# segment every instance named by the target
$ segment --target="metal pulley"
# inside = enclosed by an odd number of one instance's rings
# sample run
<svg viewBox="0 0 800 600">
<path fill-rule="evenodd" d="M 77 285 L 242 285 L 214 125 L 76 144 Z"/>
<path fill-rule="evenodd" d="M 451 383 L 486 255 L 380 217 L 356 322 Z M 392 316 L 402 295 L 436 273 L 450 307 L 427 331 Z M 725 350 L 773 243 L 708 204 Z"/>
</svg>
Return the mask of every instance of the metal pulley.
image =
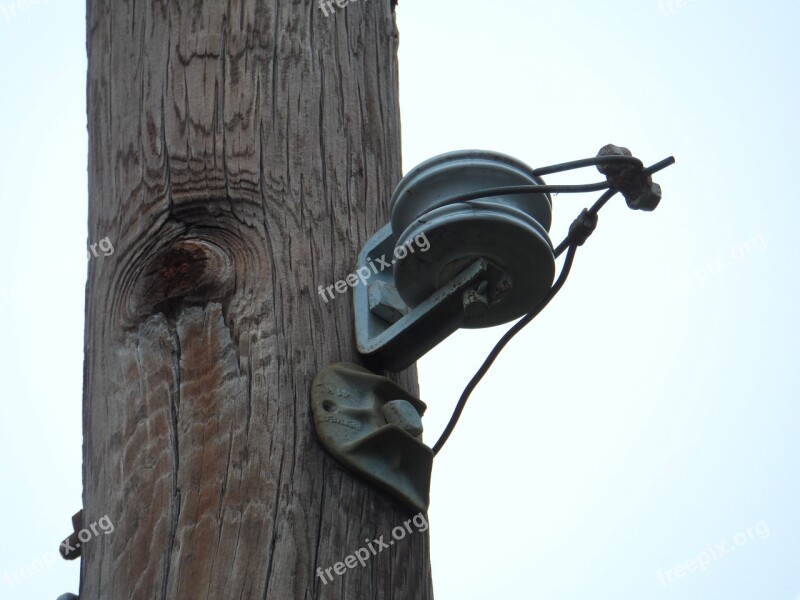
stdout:
<svg viewBox="0 0 800 600">
<path fill-rule="evenodd" d="M 391 220 L 367 242 L 358 257 L 359 285 L 353 286 L 357 349 L 369 366 L 396 371 L 407 367 L 457 329 L 487 327 L 502 324 L 531 313 L 547 299 L 553 288 L 556 258 L 569 247 L 580 247 L 597 224 L 597 212 L 615 193 L 621 193 L 631 209 L 652 211 L 661 200 L 661 188 L 652 181 L 652 175 L 674 162 L 672 156 L 646 168 L 628 149 L 608 144 L 595 157 L 532 169 L 521 161 L 498 152 L 478 150 L 455 151 L 430 158 L 407 173 L 396 186 L 390 202 Z M 578 193 L 604 191 L 603 195 L 573 223 L 565 240 L 555 249 L 549 238 L 552 210 L 550 192 Z M 542 176 L 591 166 L 607 177 L 605 182 L 574 185 L 547 185 Z"/>
<path fill-rule="evenodd" d="M 499 325 L 520 317 L 534 307 L 551 288 L 555 270 L 553 248 L 548 235 L 552 214 L 551 198 L 544 192 L 477 198 L 468 202 L 445 203 L 450 199 L 500 186 L 535 185 L 544 183 L 529 166 L 514 158 L 497 152 L 474 150 L 463 150 L 440 155 L 424 162 L 406 174 L 398 184 L 391 199 L 391 226 L 396 248 L 409 246 L 423 235 L 431 246 L 425 253 L 416 252 L 397 262 L 394 271 L 394 284 L 401 298 L 412 308 L 418 305 L 478 259 L 486 259 L 491 266 L 483 287 L 487 305 L 481 316 L 472 315 L 463 322 L 462 327 L 475 328 Z"/>
<path fill-rule="evenodd" d="M 365 366 L 341 363 L 325 368 L 315 379 L 311 395 L 316 430 L 323 445 L 342 463 L 415 510 L 427 510 L 432 461 L 452 432 L 469 396 L 506 344 L 546 307 L 566 282 L 576 251 L 596 229 L 599 210 L 618 192 L 633 210 L 653 211 L 661 200 L 661 187 L 652 181 L 653 174 L 676 162 L 672 156 L 647 167 L 626 148 L 608 144 L 594 157 L 532 169 L 521 161 L 497 152 L 473 150 L 450 152 L 425 161 L 403 177 L 392 194 L 390 222 L 369 239 L 357 258 L 358 284 L 353 284 L 356 346 Z M 423 403 L 379 373 L 386 370 L 399 372 L 458 329 L 494 326 L 520 318 L 502 337 L 462 392 L 450 420 L 436 443 L 430 449 L 421 440 Z M 584 208 L 570 226 L 566 236 L 555 249 L 549 238 L 552 210 L 550 193 L 579 193 L 603 192 L 590 208 Z M 592 166 L 607 178 L 605 182 L 570 185 L 547 185 L 541 176 Z M 565 253 L 558 278 L 554 281 L 555 259 Z"/>
</svg>

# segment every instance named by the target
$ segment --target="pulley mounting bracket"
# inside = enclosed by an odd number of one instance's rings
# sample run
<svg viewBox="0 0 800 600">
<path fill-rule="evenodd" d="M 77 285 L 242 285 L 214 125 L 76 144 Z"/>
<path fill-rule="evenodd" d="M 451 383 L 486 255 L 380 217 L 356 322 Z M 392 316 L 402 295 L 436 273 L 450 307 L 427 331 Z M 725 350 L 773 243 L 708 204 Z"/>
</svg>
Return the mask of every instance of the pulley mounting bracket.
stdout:
<svg viewBox="0 0 800 600">
<path fill-rule="evenodd" d="M 353 291 L 356 343 L 358 351 L 369 365 L 395 372 L 404 369 L 465 324 L 470 310 L 465 310 L 465 292 L 480 285 L 484 280 L 503 281 L 510 287 L 505 274 L 488 260 L 481 258 L 470 263 L 448 282 L 415 307 L 410 308 L 400 299 L 394 287 L 394 260 L 387 264 L 386 257 L 392 256 L 395 245 L 391 225 L 386 225 L 367 242 L 358 257 L 357 272 L 364 268 L 371 273 L 368 284 L 358 282 Z M 381 270 L 369 266 L 377 264 L 391 265 Z M 400 318 L 386 318 L 390 313 Z"/>
</svg>

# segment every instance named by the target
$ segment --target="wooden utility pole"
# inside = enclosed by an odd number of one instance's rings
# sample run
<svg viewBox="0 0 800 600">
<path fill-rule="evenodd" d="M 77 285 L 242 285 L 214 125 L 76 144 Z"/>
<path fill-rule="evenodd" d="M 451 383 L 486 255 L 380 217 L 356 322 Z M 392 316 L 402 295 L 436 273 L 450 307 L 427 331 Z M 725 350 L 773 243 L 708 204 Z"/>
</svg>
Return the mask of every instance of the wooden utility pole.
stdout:
<svg viewBox="0 0 800 600">
<path fill-rule="evenodd" d="M 387 199 L 401 174 L 396 24 L 390 0 L 372 0 L 326 5 L 328 16 L 313 2 L 266 0 L 137 2 L 88 0 L 89 241 L 109 237 L 116 251 L 107 259 L 90 261 L 86 310 L 84 410 L 84 526 L 107 515 L 115 527 L 111 534 L 101 532 L 82 546 L 81 600 L 160 599 L 393 599 L 424 600 L 432 597 L 427 533 L 415 532 L 326 584 L 316 575 L 405 521 L 410 515 L 392 499 L 350 474 L 324 451 L 315 437 L 309 399 L 310 384 L 317 371 L 338 360 L 358 361 L 353 342 L 352 298 L 348 292 L 325 303 L 316 292 L 352 272 L 359 247 L 388 220 Z M 412 369 L 397 380 L 416 394 L 416 374 Z"/>
</svg>

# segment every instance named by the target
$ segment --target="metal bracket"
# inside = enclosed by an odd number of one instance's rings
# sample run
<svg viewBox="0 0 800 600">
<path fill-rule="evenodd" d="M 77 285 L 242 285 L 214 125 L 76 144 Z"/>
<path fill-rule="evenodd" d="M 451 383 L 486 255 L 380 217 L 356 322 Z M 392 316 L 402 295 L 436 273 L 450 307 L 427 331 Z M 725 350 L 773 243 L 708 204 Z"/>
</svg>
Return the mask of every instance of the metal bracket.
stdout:
<svg viewBox="0 0 800 600">
<path fill-rule="evenodd" d="M 66 539 L 62 541 L 59 547 L 59 551 L 62 557 L 66 560 L 75 560 L 81 556 L 81 544 L 78 535 L 82 529 L 83 517 L 83 508 L 76 513 L 72 517 L 73 532 Z"/>
<path fill-rule="evenodd" d="M 312 383 L 311 402 L 317 435 L 327 450 L 345 466 L 391 494 L 416 511 L 427 512 L 433 456 L 432 450 L 421 442 L 422 426 L 420 418 L 427 408 L 424 403 L 390 380 L 353 363 L 336 363 L 319 372 Z"/>
<path fill-rule="evenodd" d="M 358 270 L 365 269 L 371 274 L 369 284 L 358 282 L 353 291 L 357 350 L 370 365 L 396 372 L 407 367 L 462 326 L 474 309 L 465 305 L 465 292 L 471 288 L 477 288 L 487 276 L 497 277 L 498 269 L 485 259 L 475 260 L 428 298 L 413 308 L 406 306 L 394 288 L 393 267 L 395 261 L 387 262 L 385 258 L 393 255 L 395 241 L 390 224 L 386 225 L 367 242 L 358 257 Z M 369 269 L 375 263 L 391 265 L 383 270 Z"/>
</svg>

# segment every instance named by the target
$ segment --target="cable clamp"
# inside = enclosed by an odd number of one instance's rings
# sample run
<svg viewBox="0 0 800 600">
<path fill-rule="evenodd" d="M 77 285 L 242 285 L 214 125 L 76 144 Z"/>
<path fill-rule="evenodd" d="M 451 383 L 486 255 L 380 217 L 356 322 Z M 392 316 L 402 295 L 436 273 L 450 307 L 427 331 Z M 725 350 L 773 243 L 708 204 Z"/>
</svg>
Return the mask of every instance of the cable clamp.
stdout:
<svg viewBox="0 0 800 600">
<path fill-rule="evenodd" d="M 577 218 L 573 222 L 570 226 L 568 235 L 569 245 L 582 246 L 588 238 L 594 231 L 598 222 L 598 217 L 597 213 L 588 211 L 585 207 Z"/>
<path fill-rule="evenodd" d="M 629 208 L 639 210 L 651 211 L 655 209 L 661 200 L 662 195 L 660 186 L 652 181 L 652 174 L 644 170 L 623 163 L 617 164 L 601 164 L 597 166 L 598 171 L 605 175 L 611 188 L 616 189 L 623 195 Z M 630 149 L 609 144 L 600 149 L 597 156 L 631 156 Z"/>
</svg>

